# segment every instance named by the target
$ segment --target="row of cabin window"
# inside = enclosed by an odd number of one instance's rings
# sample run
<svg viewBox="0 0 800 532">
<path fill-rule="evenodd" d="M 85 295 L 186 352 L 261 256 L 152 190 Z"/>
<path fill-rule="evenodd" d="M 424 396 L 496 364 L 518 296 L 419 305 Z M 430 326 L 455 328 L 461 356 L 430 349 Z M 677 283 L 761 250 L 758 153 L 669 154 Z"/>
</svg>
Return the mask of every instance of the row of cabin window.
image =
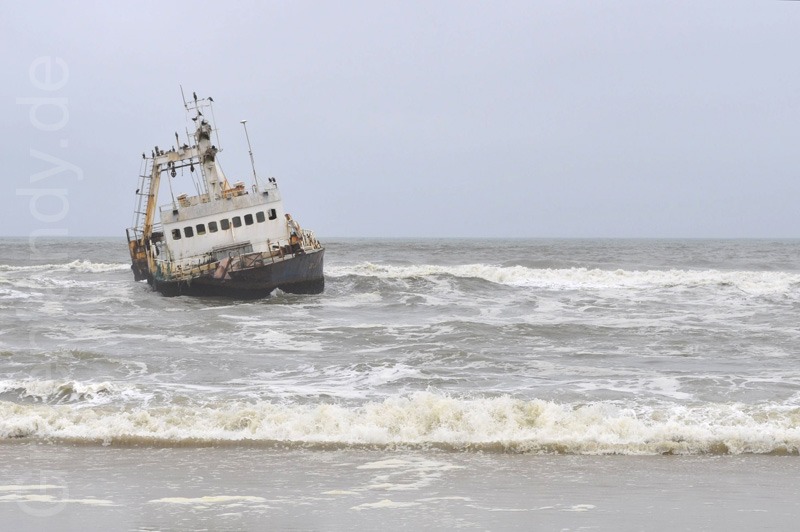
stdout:
<svg viewBox="0 0 800 532">
<path fill-rule="evenodd" d="M 208 232 L 214 233 L 220 230 L 227 230 L 232 226 L 237 228 L 242 226 L 242 217 L 236 216 L 230 220 L 226 219 L 221 219 L 218 227 L 216 220 L 208 223 Z M 184 236 L 187 238 L 193 237 L 195 233 L 195 228 L 198 236 L 206 234 L 206 229 L 205 224 L 197 224 L 194 229 L 192 226 L 186 226 L 183 230 Z M 255 213 L 255 221 L 259 223 L 265 222 L 266 216 L 262 210 Z M 244 225 L 253 225 L 254 221 L 253 214 L 246 214 L 244 217 Z M 172 236 L 173 240 L 177 240 L 181 239 L 181 229 L 172 229 Z M 270 221 L 277 218 L 276 209 L 271 209 L 267 211 Z"/>
</svg>

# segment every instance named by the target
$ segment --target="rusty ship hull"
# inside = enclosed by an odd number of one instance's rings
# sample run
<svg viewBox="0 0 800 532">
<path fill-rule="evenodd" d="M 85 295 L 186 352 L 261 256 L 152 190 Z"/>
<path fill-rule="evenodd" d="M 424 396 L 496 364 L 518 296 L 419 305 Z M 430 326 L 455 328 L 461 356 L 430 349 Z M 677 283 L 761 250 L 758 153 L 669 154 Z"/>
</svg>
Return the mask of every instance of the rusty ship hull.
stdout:
<svg viewBox="0 0 800 532">
<path fill-rule="evenodd" d="M 184 280 L 177 280 L 153 278 L 149 281 L 152 287 L 165 296 L 201 296 L 230 297 L 242 299 L 264 298 L 277 289 L 290 294 L 318 294 L 324 291 L 324 279 L 323 270 L 324 248 L 294 255 L 275 262 L 269 262 L 224 272 L 224 260 L 217 264 L 208 274 Z"/>
</svg>

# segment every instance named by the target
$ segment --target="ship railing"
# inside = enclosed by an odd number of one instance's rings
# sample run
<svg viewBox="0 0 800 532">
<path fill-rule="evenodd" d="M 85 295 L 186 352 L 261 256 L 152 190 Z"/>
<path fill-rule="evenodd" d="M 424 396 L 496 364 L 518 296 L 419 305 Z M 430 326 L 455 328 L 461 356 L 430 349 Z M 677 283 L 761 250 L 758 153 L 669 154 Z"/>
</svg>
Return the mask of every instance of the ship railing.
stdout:
<svg viewBox="0 0 800 532">
<path fill-rule="evenodd" d="M 126 235 L 129 243 L 135 241 L 137 242 L 141 240 L 142 232 L 140 228 L 136 227 L 133 227 L 126 229 Z"/>
<path fill-rule="evenodd" d="M 129 241 L 141 241 L 144 236 L 143 228 L 138 226 L 126 229 L 126 233 Z M 152 227 L 151 233 L 151 237 L 156 236 L 160 234 L 163 238 L 163 227 L 161 223 L 155 223 Z M 156 238 L 155 241 L 161 240 L 161 238 Z"/>
<path fill-rule="evenodd" d="M 197 255 L 174 262 L 164 259 L 156 259 L 157 267 L 161 278 L 178 281 L 186 280 L 203 275 L 213 275 L 220 266 L 224 264 L 225 272 L 261 267 L 267 264 L 281 261 L 294 255 L 289 240 L 272 242 L 267 240 L 269 251 L 259 252 L 243 252 L 239 250 L 230 251 L 225 258 L 209 254 Z"/>
<path fill-rule="evenodd" d="M 293 244 L 291 239 L 267 240 L 267 246 L 268 250 L 262 254 L 264 260 L 269 260 L 273 263 L 295 255 L 304 253 L 308 250 L 321 248 L 321 246 L 314 236 L 312 231 L 301 230 L 302 238 Z"/>
<path fill-rule="evenodd" d="M 304 248 L 319 249 L 321 248 L 321 244 L 319 242 L 316 238 L 314 232 L 310 230 L 303 229 L 301 232 L 302 236 L 302 244 Z"/>
<path fill-rule="evenodd" d="M 271 263 L 275 263 L 277 258 L 278 262 L 288 256 L 293 256 L 293 252 L 291 242 L 289 239 L 281 239 L 275 240 L 267 239 L 267 250 L 264 254 L 266 258 L 270 259 Z"/>
<path fill-rule="evenodd" d="M 223 258 L 210 253 L 187 257 L 178 261 L 172 261 L 167 258 L 156 258 L 158 277 L 175 281 L 188 280 L 201 275 L 213 275 L 222 262 L 225 261 L 225 271 L 248 269 L 263 266 L 268 263 L 275 263 L 292 257 L 309 249 L 320 249 L 321 245 L 311 230 L 302 230 L 302 239 L 299 247 L 296 243 L 293 247 L 290 239 L 267 240 L 267 251 L 245 252 L 238 250 L 229 252 L 227 257 Z"/>
<path fill-rule="evenodd" d="M 187 194 L 181 194 L 175 198 L 173 202 L 163 204 L 159 206 L 159 210 L 163 214 L 171 212 L 179 207 L 184 208 L 210 202 L 211 198 L 209 194 L 205 193 L 199 195 L 191 196 Z"/>
<path fill-rule="evenodd" d="M 177 281 L 188 280 L 196 277 L 213 273 L 219 265 L 219 261 L 215 259 L 213 255 L 207 254 L 194 256 L 176 262 L 168 259 L 156 259 L 157 277 L 164 280 Z"/>
</svg>

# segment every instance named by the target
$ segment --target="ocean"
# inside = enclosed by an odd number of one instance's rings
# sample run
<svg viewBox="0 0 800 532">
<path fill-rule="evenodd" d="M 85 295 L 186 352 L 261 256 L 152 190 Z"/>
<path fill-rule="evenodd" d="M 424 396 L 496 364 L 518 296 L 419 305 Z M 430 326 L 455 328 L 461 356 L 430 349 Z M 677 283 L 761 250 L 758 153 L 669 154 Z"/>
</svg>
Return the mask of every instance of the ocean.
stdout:
<svg viewBox="0 0 800 532">
<path fill-rule="evenodd" d="M 124 238 L 4 239 L 0 239 L 0 521 L 4 530 L 251 530 L 452 529 L 481 530 L 590 529 L 608 530 L 793 528 L 800 514 L 800 240 L 684 240 L 322 239 L 326 249 L 326 292 L 310 296 L 279 293 L 257 301 L 160 296 L 132 277 Z"/>
</svg>

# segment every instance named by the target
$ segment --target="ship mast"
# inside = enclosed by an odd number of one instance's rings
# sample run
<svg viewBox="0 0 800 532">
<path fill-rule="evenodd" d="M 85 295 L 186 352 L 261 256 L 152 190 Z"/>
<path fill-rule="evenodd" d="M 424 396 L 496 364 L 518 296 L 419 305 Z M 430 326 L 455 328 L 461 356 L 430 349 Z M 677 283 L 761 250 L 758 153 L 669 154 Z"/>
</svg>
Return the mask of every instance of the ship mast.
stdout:
<svg viewBox="0 0 800 532">
<path fill-rule="evenodd" d="M 256 193 L 259 191 L 258 180 L 255 168 L 253 154 L 246 125 L 247 120 L 241 120 L 240 122 L 243 126 L 245 133 L 248 146 L 250 159 L 251 161 L 251 165 L 253 173 L 254 185 L 254 190 Z"/>
<path fill-rule="evenodd" d="M 202 109 L 208 109 L 212 111 L 211 106 L 213 101 L 211 97 L 199 99 L 193 92 L 193 105 L 187 104 L 187 111 L 196 111 L 196 116 L 192 118 L 196 125 L 196 130 L 194 135 L 201 165 L 201 171 L 205 184 L 205 190 L 209 200 L 219 199 L 224 188 L 225 180 L 216 162 L 216 154 L 220 151 L 211 141 L 213 128 L 203 115 Z"/>
<path fill-rule="evenodd" d="M 201 166 L 201 170 L 205 181 L 206 189 L 209 199 L 218 198 L 221 192 L 220 178 L 217 170 L 216 157 L 218 150 L 215 146 L 211 144 L 211 137 L 212 129 L 209 123 L 203 119 L 199 119 L 200 123 L 195 133 L 195 137 L 200 158 Z"/>
</svg>

